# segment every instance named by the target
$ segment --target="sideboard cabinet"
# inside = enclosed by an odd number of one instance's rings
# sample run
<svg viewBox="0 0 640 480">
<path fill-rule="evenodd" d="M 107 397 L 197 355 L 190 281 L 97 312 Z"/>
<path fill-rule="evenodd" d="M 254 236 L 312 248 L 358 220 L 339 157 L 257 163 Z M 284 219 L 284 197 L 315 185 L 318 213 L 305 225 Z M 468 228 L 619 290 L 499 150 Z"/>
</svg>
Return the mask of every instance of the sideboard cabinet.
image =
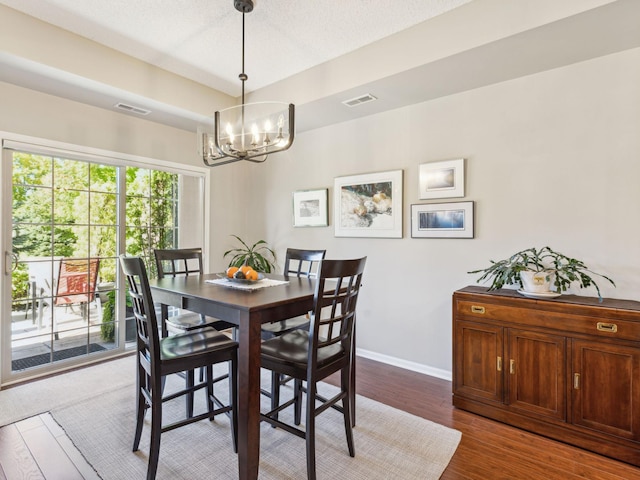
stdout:
<svg viewBox="0 0 640 480">
<path fill-rule="evenodd" d="M 456 407 L 630 463 L 640 467 L 640 301 L 606 299 L 600 303 L 597 298 L 566 295 L 553 299 L 529 299 L 512 290 L 501 290 L 489 292 L 487 288 L 470 286 L 453 293 L 453 403 Z"/>
</svg>

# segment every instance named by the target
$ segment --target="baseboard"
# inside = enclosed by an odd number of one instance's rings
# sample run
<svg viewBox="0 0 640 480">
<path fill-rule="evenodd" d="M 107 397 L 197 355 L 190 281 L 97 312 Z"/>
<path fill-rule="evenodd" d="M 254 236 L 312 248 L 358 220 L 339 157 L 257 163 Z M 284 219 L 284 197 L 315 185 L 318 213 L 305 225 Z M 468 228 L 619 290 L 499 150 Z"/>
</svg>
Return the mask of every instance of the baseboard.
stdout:
<svg viewBox="0 0 640 480">
<path fill-rule="evenodd" d="M 390 365 L 409 370 L 421 373 L 438 378 L 450 381 L 452 380 L 452 372 L 409 361 L 386 355 L 358 348 L 356 350 L 356 355 Z"/>
</svg>

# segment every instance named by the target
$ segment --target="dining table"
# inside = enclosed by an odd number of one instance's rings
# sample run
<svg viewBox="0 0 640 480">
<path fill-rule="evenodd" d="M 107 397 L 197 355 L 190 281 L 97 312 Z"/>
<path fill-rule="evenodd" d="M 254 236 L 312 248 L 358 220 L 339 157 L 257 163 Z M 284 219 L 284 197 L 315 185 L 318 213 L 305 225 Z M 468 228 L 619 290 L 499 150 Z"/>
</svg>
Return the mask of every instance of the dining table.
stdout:
<svg viewBox="0 0 640 480">
<path fill-rule="evenodd" d="M 161 279 L 150 279 L 150 286 L 155 303 L 185 309 L 232 323 L 237 327 L 236 337 L 239 344 L 238 355 L 238 451 L 239 480 L 253 480 L 258 478 L 260 442 L 260 381 L 261 325 L 268 322 L 278 321 L 304 314 L 312 310 L 316 280 L 312 278 L 268 274 L 264 284 L 269 286 L 248 290 L 239 289 L 237 283 L 221 281 L 220 274 L 206 274 L 191 276 L 165 277 Z"/>
</svg>

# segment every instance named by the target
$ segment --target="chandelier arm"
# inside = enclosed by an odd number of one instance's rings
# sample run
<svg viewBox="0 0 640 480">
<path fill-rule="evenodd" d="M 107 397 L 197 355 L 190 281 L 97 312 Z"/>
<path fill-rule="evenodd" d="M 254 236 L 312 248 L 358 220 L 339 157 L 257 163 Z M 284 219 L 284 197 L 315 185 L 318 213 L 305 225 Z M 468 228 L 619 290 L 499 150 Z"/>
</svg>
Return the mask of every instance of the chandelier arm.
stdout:
<svg viewBox="0 0 640 480">
<path fill-rule="evenodd" d="M 227 158 L 226 160 L 220 161 L 212 161 L 214 162 L 209 161 L 209 157 L 207 157 L 209 156 L 203 157 L 203 163 L 208 167 L 214 167 L 223 165 L 243 160 L 238 158 L 225 156 L 226 157 L 221 157 L 220 160 L 222 160 L 222 158 Z"/>
</svg>

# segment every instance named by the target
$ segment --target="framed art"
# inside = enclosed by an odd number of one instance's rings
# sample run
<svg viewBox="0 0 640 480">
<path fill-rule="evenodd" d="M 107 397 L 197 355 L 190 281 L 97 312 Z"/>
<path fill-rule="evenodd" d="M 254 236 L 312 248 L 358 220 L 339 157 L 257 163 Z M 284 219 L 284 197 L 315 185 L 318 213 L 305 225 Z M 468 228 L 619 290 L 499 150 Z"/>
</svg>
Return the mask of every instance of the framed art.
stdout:
<svg viewBox="0 0 640 480">
<path fill-rule="evenodd" d="M 453 160 L 424 163 L 419 166 L 419 199 L 428 199 L 454 197 L 464 197 L 464 159 Z"/>
<path fill-rule="evenodd" d="M 427 204 L 417 204 L 411 205 L 411 234 L 412 238 L 474 238 L 474 201 L 462 202 Z"/>
<path fill-rule="evenodd" d="M 403 178 L 403 170 L 391 171 L 340 177 L 334 178 L 334 214 L 335 236 L 342 237 L 402 238 Z"/>
<path fill-rule="evenodd" d="M 293 192 L 293 227 L 299 227 L 328 226 L 328 189 L 318 189 L 316 190 L 302 190 Z"/>
</svg>

